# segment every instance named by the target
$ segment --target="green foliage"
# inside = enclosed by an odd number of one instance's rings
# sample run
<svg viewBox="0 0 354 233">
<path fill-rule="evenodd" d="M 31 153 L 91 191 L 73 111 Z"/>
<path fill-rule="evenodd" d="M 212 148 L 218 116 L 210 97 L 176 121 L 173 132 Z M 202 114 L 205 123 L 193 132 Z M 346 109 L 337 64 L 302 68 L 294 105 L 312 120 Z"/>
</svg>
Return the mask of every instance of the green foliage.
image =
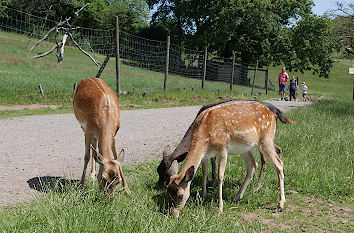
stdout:
<svg viewBox="0 0 354 233">
<path fill-rule="evenodd" d="M 141 28 L 147 25 L 149 14 L 148 6 L 144 0 L 6 0 L 6 3 L 1 2 L 0 7 L 0 12 L 3 5 L 11 7 L 11 8 L 20 9 L 31 14 L 42 17 L 47 17 L 52 20 L 57 21 L 74 16 L 74 12 L 79 9 L 87 3 L 90 3 L 79 15 L 74 24 L 81 27 L 94 28 L 99 28 L 106 29 L 115 27 L 115 16 L 120 16 L 120 21 L 121 29 L 125 31 L 135 33 Z"/>
<path fill-rule="evenodd" d="M 258 0 L 192 1 L 182 0 L 168 1 L 151 0 L 147 2 L 151 8 L 158 7 L 152 19 L 152 23 L 161 22 L 173 33 L 177 33 L 174 43 L 178 43 L 201 50 L 207 45 L 210 52 L 217 52 L 219 56 L 230 58 L 235 51 L 237 58 L 247 63 L 256 63 L 257 59 L 260 65 L 275 65 L 284 64 L 291 69 L 302 71 L 312 69 L 321 76 L 327 77 L 332 63 L 331 55 L 336 45 L 334 37 L 329 34 L 331 26 L 328 19 L 316 16 L 311 13 L 313 0 L 290 0 L 284 1 Z M 306 38 L 296 38 L 304 34 Z M 172 23 L 168 23 L 167 17 Z"/>
<path fill-rule="evenodd" d="M 290 70 L 294 69 L 302 71 L 312 69 L 315 73 L 319 73 L 320 76 L 328 77 L 332 63 L 332 55 L 335 48 L 334 44 L 335 40 L 335 36 L 330 32 L 331 22 L 328 18 L 311 15 L 305 17 L 298 21 L 297 25 L 290 34 L 291 36 L 291 43 L 292 47 L 290 51 L 296 55 L 288 58 L 284 57 L 284 60 Z"/>
</svg>

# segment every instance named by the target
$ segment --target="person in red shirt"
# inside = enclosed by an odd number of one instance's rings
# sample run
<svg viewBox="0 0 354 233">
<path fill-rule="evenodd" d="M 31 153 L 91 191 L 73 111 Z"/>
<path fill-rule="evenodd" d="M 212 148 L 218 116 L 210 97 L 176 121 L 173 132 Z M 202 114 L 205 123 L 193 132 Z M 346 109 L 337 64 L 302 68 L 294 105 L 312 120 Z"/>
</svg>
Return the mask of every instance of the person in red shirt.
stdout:
<svg viewBox="0 0 354 233">
<path fill-rule="evenodd" d="M 279 92 L 281 97 L 281 101 L 284 101 L 284 97 L 285 95 L 287 82 L 289 78 L 288 74 L 286 72 L 286 67 L 284 67 L 282 68 L 282 72 L 280 72 L 278 76 L 279 80 Z"/>
</svg>

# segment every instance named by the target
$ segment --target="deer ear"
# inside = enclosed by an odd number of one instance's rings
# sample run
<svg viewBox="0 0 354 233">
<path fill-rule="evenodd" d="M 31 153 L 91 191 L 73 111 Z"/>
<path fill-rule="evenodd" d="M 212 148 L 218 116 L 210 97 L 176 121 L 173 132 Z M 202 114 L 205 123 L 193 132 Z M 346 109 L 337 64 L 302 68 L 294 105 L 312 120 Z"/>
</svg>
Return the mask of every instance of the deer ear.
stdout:
<svg viewBox="0 0 354 233">
<path fill-rule="evenodd" d="M 184 177 L 182 181 L 180 182 L 186 183 L 190 182 L 194 177 L 194 165 L 192 165 L 186 172 Z"/>
<path fill-rule="evenodd" d="M 117 161 L 121 163 L 123 162 L 125 157 L 125 153 L 124 149 L 120 149 L 122 150 L 119 152 L 118 158 L 117 156 Z"/>
<path fill-rule="evenodd" d="M 97 151 L 91 144 L 91 149 L 92 149 L 94 153 L 91 154 L 93 154 L 93 158 L 94 158 L 96 162 L 102 165 L 103 163 L 103 156 L 98 152 L 100 151 Z"/>
<path fill-rule="evenodd" d="M 186 153 L 181 154 L 177 159 L 178 162 L 182 162 L 186 157 L 188 154 L 188 152 L 184 152 Z"/>
<path fill-rule="evenodd" d="M 171 152 L 171 150 L 170 145 L 167 145 L 164 150 L 163 152 L 163 156 L 164 158 L 170 156 Z"/>
</svg>

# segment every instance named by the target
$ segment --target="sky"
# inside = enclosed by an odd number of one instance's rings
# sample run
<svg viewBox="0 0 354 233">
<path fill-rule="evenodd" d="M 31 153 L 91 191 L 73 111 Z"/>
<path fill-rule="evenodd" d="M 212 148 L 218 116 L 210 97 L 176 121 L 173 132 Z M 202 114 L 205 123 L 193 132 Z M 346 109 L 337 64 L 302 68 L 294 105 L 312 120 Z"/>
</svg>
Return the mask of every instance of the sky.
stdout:
<svg viewBox="0 0 354 233">
<path fill-rule="evenodd" d="M 322 15 L 328 10 L 332 10 L 336 8 L 335 2 L 339 0 L 313 0 L 315 4 L 315 6 L 313 8 L 313 12 L 318 15 Z M 340 1 L 346 2 L 350 2 L 350 0 L 342 0 Z"/>
</svg>

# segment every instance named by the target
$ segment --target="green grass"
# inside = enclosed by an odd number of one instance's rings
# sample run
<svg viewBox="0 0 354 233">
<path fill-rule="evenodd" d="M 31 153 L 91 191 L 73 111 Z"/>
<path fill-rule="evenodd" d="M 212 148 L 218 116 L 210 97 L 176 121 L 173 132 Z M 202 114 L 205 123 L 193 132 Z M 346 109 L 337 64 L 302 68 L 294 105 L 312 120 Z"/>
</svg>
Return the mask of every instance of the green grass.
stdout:
<svg viewBox="0 0 354 233">
<path fill-rule="evenodd" d="M 285 190 L 296 190 L 299 194 L 287 194 L 286 210 L 280 214 L 273 213 L 278 201 L 279 193 L 276 174 L 273 168 L 268 164 L 262 189 L 257 193 L 253 192 L 257 182 L 256 176 L 250 185 L 243 199 L 238 203 L 232 203 L 232 199 L 242 182 L 246 171 L 244 163 L 239 156 L 229 156 L 224 186 L 224 212 L 222 216 L 217 216 L 217 185 L 211 187 L 206 198 L 202 200 L 197 193 L 201 190 L 201 179 L 200 168 L 192 184 L 191 196 L 179 219 L 169 218 L 166 206 L 164 193 L 156 188 L 157 176 L 156 169 L 158 161 L 145 163 L 132 167 L 124 167 L 132 194 L 129 198 L 120 187 L 113 202 L 105 201 L 104 196 L 97 191 L 97 182 L 88 182 L 83 190 L 71 184 L 63 192 L 56 189 L 42 197 L 29 202 L 6 207 L 0 214 L 0 228 L 6 232 L 123 232 L 246 232 L 272 231 L 276 233 L 280 230 L 313 232 L 322 231 L 351 231 L 353 224 L 353 161 L 354 145 L 353 141 L 354 109 L 352 103 L 332 100 L 315 103 L 307 107 L 294 110 L 287 114 L 292 120 L 296 121 L 297 125 L 284 125 L 279 122 L 275 143 L 282 147 L 285 167 Z M 260 156 L 254 152 L 259 164 Z"/>
<path fill-rule="evenodd" d="M 52 104 L 61 105 L 67 108 L 71 105 L 74 92 L 73 87 L 75 82 L 77 83 L 82 79 L 89 77 L 94 77 L 98 71 L 98 67 L 93 64 L 89 58 L 84 55 L 76 48 L 69 46 L 65 48 L 65 57 L 61 64 L 57 63 L 56 58 L 54 54 L 34 60 L 29 57 L 46 51 L 52 47 L 52 43 L 44 42 L 32 52 L 28 52 L 28 44 L 33 44 L 33 38 L 29 43 L 27 36 L 0 31 L 1 54 L 0 69 L 0 105 L 33 104 Z M 174 106 L 199 105 L 218 101 L 222 98 L 247 98 L 251 88 L 242 86 L 234 86 L 234 92 L 229 92 L 229 84 L 220 82 L 206 82 L 204 91 L 201 88 L 201 80 L 186 78 L 174 75 L 169 75 L 168 84 L 168 90 L 164 93 L 163 88 L 164 73 L 154 72 L 121 64 L 121 88 L 122 94 L 120 100 L 123 108 L 150 108 Z M 101 77 L 115 90 L 116 88 L 115 61 L 112 57 Z M 256 88 L 255 93 L 263 93 L 259 99 L 265 99 L 265 90 Z M 39 92 L 38 84 L 41 84 L 44 90 L 45 96 L 43 99 Z M 94 53 L 95 58 L 102 62 L 105 57 Z M 270 97 L 275 96 L 276 92 L 270 92 Z"/>
</svg>

